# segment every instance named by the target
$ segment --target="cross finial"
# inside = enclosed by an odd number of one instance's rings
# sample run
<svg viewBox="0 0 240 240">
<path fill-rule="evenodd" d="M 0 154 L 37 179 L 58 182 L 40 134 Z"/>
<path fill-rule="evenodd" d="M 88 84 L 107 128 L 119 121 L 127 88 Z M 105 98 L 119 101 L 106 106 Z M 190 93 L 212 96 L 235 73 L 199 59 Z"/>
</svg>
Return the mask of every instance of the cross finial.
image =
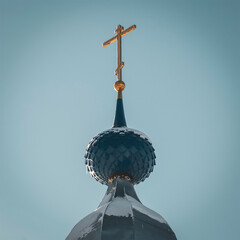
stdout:
<svg viewBox="0 0 240 240">
<path fill-rule="evenodd" d="M 114 87 L 115 89 L 118 93 L 118 98 L 122 98 L 122 91 L 123 91 L 125 87 L 125 83 L 122 80 L 122 69 L 124 65 L 124 62 L 122 62 L 121 49 L 121 38 L 125 35 L 132 31 L 132 30 L 136 29 L 136 25 L 133 25 L 125 30 L 124 30 L 123 26 L 119 25 L 118 25 L 115 31 L 116 36 L 103 43 L 103 47 L 105 47 L 116 41 L 117 41 L 117 67 L 115 71 L 115 75 L 117 76 L 117 80 L 115 83 Z"/>
</svg>

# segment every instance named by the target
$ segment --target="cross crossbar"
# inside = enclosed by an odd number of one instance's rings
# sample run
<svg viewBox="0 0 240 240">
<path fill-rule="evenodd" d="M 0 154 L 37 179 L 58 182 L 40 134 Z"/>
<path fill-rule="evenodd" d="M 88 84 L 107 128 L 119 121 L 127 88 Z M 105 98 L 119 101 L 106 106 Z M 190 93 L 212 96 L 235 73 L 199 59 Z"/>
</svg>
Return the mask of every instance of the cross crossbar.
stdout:
<svg viewBox="0 0 240 240">
<path fill-rule="evenodd" d="M 136 29 L 136 25 L 132 25 L 132 26 L 128 28 L 122 32 L 121 33 L 121 37 L 125 36 L 127 34 Z M 117 40 L 117 36 L 114 37 L 103 43 L 103 47 L 106 47 Z"/>
</svg>

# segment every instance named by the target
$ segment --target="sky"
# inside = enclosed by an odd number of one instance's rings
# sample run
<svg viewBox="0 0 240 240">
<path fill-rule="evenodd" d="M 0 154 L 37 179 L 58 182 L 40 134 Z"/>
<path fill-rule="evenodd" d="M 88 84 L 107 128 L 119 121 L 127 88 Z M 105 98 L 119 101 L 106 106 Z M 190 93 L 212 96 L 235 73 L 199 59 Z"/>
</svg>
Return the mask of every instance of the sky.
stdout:
<svg viewBox="0 0 240 240">
<path fill-rule="evenodd" d="M 126 119 L 128 127 L 140 130 L 150 137 L 156 150 L 157 162 L 153 172 L 148 179 L 136 186 L 137 194 L 144 205 L 161 214 L 168 222 L 179 240 L 214 240 L 239 239 L 240 192 L 239 188 L 240 176 L 240 124 L 240 84 L 239 80 L 240 70 L 240 2 L 230 0 L 176 1 L 158 0 L 139 1 L 53 0 L 0 0 L 0 167 L 0 239 L 9 240 L 57 240 L 64 239 L 76 223 L 96 208 L 105 194 L 106 186 L 100 184 L 86 173 L 84 159 L 85 149 L 92 137 L 101 132 L 112 127 L 116 101 L 116 93 L 113 88 L 115 80 L 114 71 L 116 67 L 116 44 L 103 48 L 102 43 L 114 36 L 115 27 L 120 24 L 126 28 L 136 23 L 137 29 L 123 37 L 123 79 L 126 85 L 123 95 Z"/>
</svg>

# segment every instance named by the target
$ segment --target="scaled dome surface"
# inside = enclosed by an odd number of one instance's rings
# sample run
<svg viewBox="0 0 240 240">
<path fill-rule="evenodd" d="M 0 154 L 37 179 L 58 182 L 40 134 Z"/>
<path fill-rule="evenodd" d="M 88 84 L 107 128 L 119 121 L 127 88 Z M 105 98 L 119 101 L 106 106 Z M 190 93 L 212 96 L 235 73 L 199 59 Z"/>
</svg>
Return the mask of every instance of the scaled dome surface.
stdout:
<svg viewBox="0 0 240 240">
<path fill-rule="evenodd" d="M 150 140 L 145 134 L 137 130 L 125 127 L 114 127 L 99 134 L 90 141 L 85 155 L 87 168 L 91 175 L 98 181 L 107 185 L 109 181 L 112 181 L 115 177 L 120 176 L 128 177 L 133 184 L 137 184 L 147 178 L 153 170 L 155 163 L 155 157 L 154 149 Z"/>
</svg>

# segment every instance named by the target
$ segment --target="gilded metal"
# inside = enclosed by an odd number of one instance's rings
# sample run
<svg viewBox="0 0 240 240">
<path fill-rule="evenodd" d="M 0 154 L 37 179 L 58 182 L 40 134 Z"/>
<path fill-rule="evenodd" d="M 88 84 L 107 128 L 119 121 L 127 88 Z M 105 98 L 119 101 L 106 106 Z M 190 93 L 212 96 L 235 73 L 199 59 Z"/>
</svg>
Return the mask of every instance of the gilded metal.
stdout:
<svg viewBox="0 0 240 240">
<path fill-rule="evenodd" d="M 129 176 L 124 174 L 116 174 L 112 175 L 110 178 L 109 176 L 108 182 L 111 183 L 116 179 L 118 178 L 121 179 L 125 179 L 131 182 L 132 181 L 132 177 Z"/>
<path fill-rule="evenodd" d="M 125 83 L 121 80 L 119 80 L 115 82 L 114 87 L 116 91 L 123 91 L 125 88 Z"/>
<path fill-rule="evenodd" d="M 121 33 L 121 37 L 125 36 L 127 34 L 132 31 L 136 29 L 136 25 L 132 25 L 132 26 L 122 32 Z M 103 47 L 105 47 L 109 45 L 117 40 L 117 36 L 114 37 L 103 43 Z"/>
<path fill-rule="evenodd" d="M 124 66 L 124 62 L 122 62 L 122 58 L 121 43 L 121 38 L 127 34 L 135 29 L 136 29 L 136 25 L 133 25 L 125 30 L 124 31 L 124 27 L 120 25 L 118 25 L 115 31 L 116 36 L 103 43 L 103 47 L 105 47 L 116 41 L 117 41 L 117 67 L 115 71 L 115 75 L 117 76 L 117 81 L 115 84 L 115 89 L 118 93 L 118 98 L 120 98 L 122 97 L 122 93 L 121 93 L 124 89 L 125 87 L 125 85 L 123 81 L 122 80 L 122 69 Z M 124 87 L 120 87 L 116 87 L 116 83 L 118 86 L 120 81 L 122 86 L 124 85 Z"/>
</svg>

